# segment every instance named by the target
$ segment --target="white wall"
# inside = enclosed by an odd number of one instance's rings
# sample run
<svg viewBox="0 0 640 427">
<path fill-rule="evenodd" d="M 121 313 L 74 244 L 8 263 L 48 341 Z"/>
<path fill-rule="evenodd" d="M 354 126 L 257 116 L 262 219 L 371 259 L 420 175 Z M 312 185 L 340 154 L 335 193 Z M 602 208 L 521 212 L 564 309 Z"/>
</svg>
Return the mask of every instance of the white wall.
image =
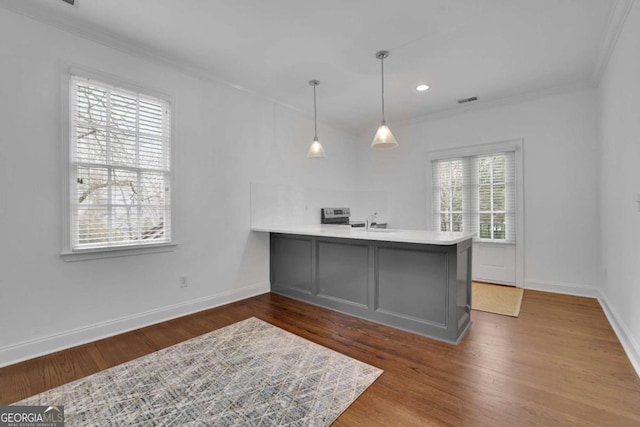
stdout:
<svg viewBox="0 0 640 427">
<path fill-rule="evenodd" d="M 606 306 L 610 311 L 610 318 L 635 366 L 640 374 L 640 312 L 637 307 L 640 302 L 640 205 L 639 201 L 640 193 L 640 107 L 638 103 L 640 95 L 640 5 L 636 2 L 632 7 L 599 87 L 601 107 L 601 126 L 600 131 L 601 145 L 600 158 L 601 178 L 600 182 L 601 242 L 603 293 Z"/>
<path fill-rule="evenodd" d="M 0 365 L 81 342 L 247 296 L 268 291 L 268 236 L 250 232 L 249 182 L 295 183 L 301 186 L 343 188 L 354 180 L 352 136 L 319 124 L 319 129 L 328 158 L 323 161 L 308 161 L 305 155 L 312 138 L 313 122 L 308 118 L 232 88 L 186 75 L 174 67 L 132 56 L 0 9 L 0 210 Z M 66 263 L 59 257 L 62 249 L 62 108 L 61 94 L 64 72 L 69 65 L 84 67 L 171 95 L 174 99 L 174 232 L 179 244 L 175 252 Z M 180 275 L 188 275 L 189 287 L 180 290 L 178 280 Z"/>
<path fill-rule="evenodd" d="M 389 190 L 390 225 L 395 228 L 425 228 L 427 224 L 427 196 L 430 192 L 425 183 L 427 151 L 517 139 L 524 139 L 525 267 L 525 287 L 590 295 L 596 295 L 598 283 L 598 189 L 597 99 L 595 91 L 588 90 L 481 109 L 471 109 L 459 114 L 431 118 L 422 122 L 390 127 L 400 146 L 392 150 L 372 150 L 368 148 L 374 129 L 359 138 L 359 186 Z"/>
</svg>

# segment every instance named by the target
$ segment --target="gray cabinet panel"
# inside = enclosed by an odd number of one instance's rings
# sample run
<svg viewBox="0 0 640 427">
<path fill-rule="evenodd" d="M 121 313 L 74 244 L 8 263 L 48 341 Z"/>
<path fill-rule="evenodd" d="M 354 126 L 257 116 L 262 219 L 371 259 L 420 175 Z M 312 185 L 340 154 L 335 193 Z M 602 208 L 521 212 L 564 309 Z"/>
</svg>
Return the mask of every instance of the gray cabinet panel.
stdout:
<svg viewBox="0 0 640 427">
<path fill-rule="evenodd" d="M 339 243 L 321 241 L 317 242 L 317 278 L 318 296 L 333 298 L 356 304 L 364 308 L 368 307 L 367 300 L 368 294 L 367 290 L 368 284 L 368 245 Z"/>
<path fill-rule="evenodd" d="M 470 256 L 471 246 L 466 247 L 458 247 L 456 283 L 456 308 L 457 316 L 456 318 L 459 324 L 466 313 L 470 310 L 471 303 L 470 298 L 471 296 L 467 284 L 467 277 L 470 271 Z"/>
<path fill-rule="evenodd" d="M 472 261 L 472 241 L 468 241 L 457 244 L 456 271 L 456 276 L 455 286 L 456 294 L 455 298 L 456 302 L 456 318 L 459 335 L 470 323 L 471 299 L 471 283 Z"/>
<path fill-rule="evenodd" d="M 442 326 L 446 326 L 447 302 L 447 254 L 422 250 L 379 247 L 377 251 L 377 278 L 376 282 L 377 296 L 377 311 L 393 314 L 403 317 L 412 317 L 417 320 L 431 322 Z"/>
<path fill-rule="evenodd" d="M 312 243 L 310 239 L 295 238 L 279 235 L 271 237 L 271 269 L 270 273 L 272 286 L 276 289 L 291 289 L 308 293 L 312 293 Z"/>
<path fill-rule="evenodd" d="M 274 292 L 391 326 L 456 344 L 470 326 L 471 276 L 471 239 L 452 245 L 433 245 L 271 233 L 271 288 Z"/>
</svg>

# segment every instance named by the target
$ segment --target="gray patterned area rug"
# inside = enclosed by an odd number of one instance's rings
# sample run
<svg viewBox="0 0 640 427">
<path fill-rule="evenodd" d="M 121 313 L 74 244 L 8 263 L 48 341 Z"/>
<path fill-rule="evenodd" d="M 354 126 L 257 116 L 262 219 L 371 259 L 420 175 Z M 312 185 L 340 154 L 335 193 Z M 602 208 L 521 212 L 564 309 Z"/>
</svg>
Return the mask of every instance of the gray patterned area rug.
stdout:
<svg viewBox="0 0 640 427">
<path fill-rule="evenodd" d="M 277 426 L 328 426 L 370 385 L 382 374 L 381 370 L 316 344 L 255 318 L 250 318 L 228 326 L 20 401 L 15 405 L 64 405 L 66 426 Z"/>
</svg>

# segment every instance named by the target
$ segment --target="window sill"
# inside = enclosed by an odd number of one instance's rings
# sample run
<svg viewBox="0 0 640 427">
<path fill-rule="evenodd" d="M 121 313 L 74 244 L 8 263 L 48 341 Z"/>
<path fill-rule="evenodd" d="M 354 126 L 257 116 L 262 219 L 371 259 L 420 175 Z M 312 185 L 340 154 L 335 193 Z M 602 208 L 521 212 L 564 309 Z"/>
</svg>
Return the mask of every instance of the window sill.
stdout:
<svg viewBox="0 0 640 427">
<path fill-rule="evenodd" d="M 515 242 L 511 241 L 492 239 L 488 239 L 484 238 L 474 237 L 473 240 L 476 243 L 488 244 L 503 245 L 515 245 Z"/>
<path fill-rule="evenodd" d="M 131 256 L 167 252 L 171 252 L 175 250 L 179 243 L 172 242 L 163 244 L 134 246 L 111 248 L 106 248 L 90 249 L 74 251 L 66 251 L 61 253 L 61 257 L 67 262 L 90 260 L 108 258 Z"/>
</svg>

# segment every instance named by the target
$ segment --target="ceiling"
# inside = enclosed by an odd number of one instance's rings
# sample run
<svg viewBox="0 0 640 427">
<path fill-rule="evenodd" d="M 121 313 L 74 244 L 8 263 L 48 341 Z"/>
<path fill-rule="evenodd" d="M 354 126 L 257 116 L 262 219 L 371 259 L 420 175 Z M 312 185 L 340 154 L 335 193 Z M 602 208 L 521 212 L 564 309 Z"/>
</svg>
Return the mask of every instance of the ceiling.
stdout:
<svg viewBox="0 0 640 427">
<path fill-rule="evenodd" d="M 60 0 L 0 0 L 0 6 L 108 43 L 177 64 L 182 68 L 226 83 L 312 115 L 313 109 L 313 91 L 307 81 L 318 78 L 318 120 L 352 132 L 375 127 L 380 119 L 380 61 L 375 58 L 376 50 L 387 49 L 391 54 L 385 61 L 385 105 L 387 122 L 391 125 L 458 108 L 471 108 L 511 99 L 595 86 L 607 60 L 622 22 L 620 10 L 633 0 L 328 0 L 320 1 L 290 0 L 78 0 L 75 8 Z M 456 100 L 475 96 L 479 98 L 477 102 L 460 107 Z M 421 94 L 414 89 L 420 83 L 428 83 L 432 88 Z"/>
</svg>

